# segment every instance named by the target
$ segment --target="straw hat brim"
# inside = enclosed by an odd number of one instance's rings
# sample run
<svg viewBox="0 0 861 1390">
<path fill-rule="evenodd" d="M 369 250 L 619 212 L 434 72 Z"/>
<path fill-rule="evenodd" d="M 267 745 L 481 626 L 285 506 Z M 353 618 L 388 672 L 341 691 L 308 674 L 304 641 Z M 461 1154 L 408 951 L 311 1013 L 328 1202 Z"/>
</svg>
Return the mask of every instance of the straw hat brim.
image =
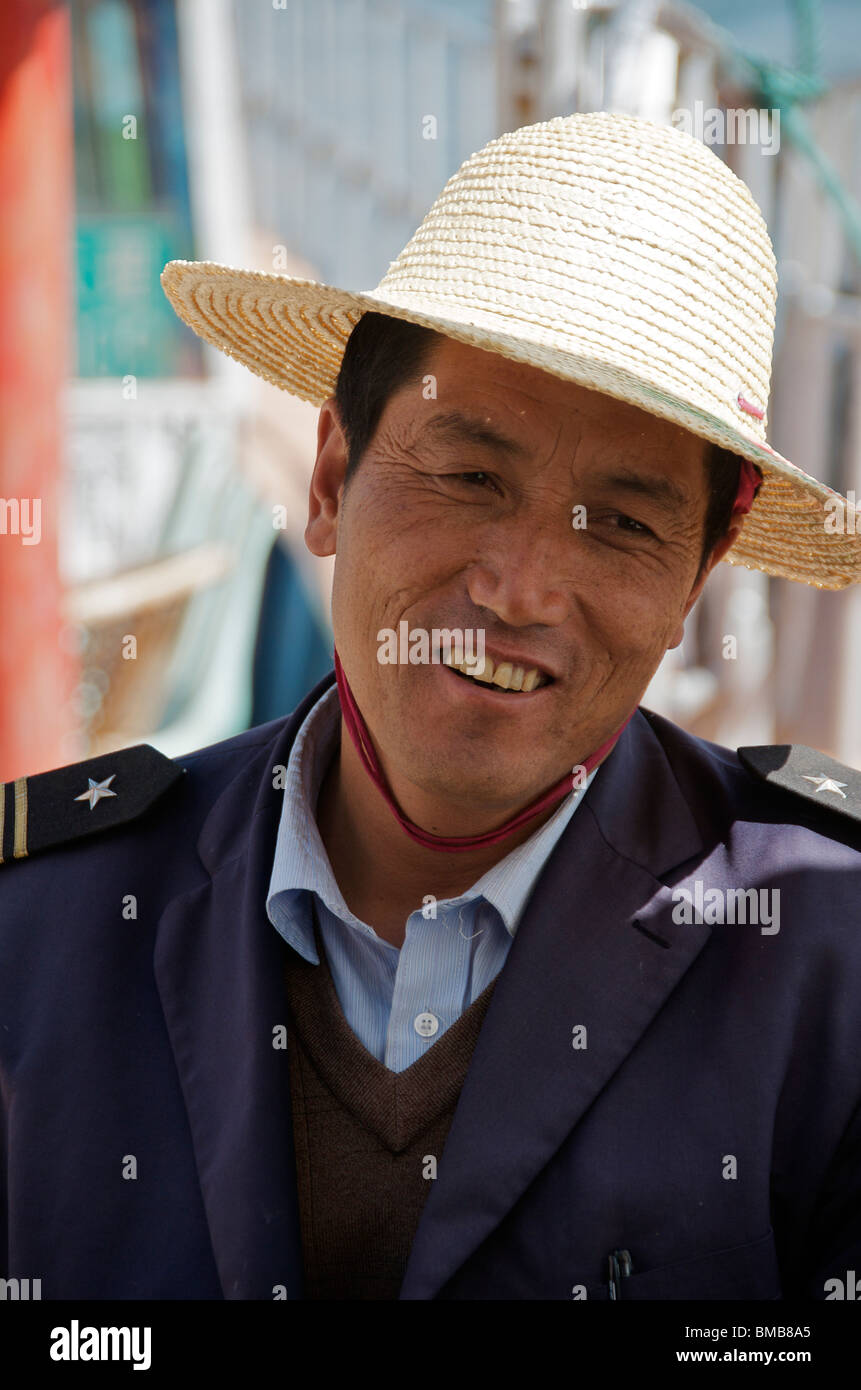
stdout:
<svg viewBox="0 0 861 1390">
<path fill-rule="evenodd" d="M 756 439 L 683 398 L 659 388 L 630 369 L 593 355 L 577 355 L 523 335 L 505 334 L 480 322 L 481 316 L 465 308 L 463 317 L 432 314 L 412 304 L 394 302 L 373 291 L 348 291 L 308 279 L 232 267 L 216 263 L 171 260 L 161 274 L 162 287 L 175 312 L 199 337 L 280 389 L 318 406 L 333 394 L 347 338 L 363 313 L 373 311 L 428 327 L 450 337 L 614 397 L 674 423 L 755 463 L 763 473 L 763 482 L 737 539 L 725 557 L 726 562 L 835 591 L 861 581 L 861 517 L 855 534 L 855 511 L 847 500 Z M 834 529 L 835 498 L 841 503 L 845 530 Z"/>
</svg>

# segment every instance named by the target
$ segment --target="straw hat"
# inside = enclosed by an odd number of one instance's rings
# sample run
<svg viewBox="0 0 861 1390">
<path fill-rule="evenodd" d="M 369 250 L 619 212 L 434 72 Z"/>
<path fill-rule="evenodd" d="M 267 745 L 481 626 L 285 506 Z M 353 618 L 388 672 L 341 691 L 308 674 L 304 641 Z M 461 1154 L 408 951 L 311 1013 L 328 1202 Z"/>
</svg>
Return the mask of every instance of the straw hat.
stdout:
<svg viewBox="0 0 861 1390">
<path fill-rule="evenodd" d="M 275 385 L 318 406 L 333 393 L 346 339 L 363 313 L 374 311 L 430 327 L 448 336 L 624 400 L 745 457 L 760 467 L 764 480 L 727 561 L 824 588 L 838 589 L 861 580 L 861 517 L 856 535 L 852 505 L 768 447 L 765 436 L 776 297 L 775 260 L 765 223 L 747 187 L 706 146 L 679 130 L 625 115 L 602 112 L 562 116 L 504 134 L 468 158 L 447 183 L 417 230 L 374 290 L 352 292 L 305 279 L 202 262 L 170 261 L 160 282 L 175 311 L 199 336 Z"/>
</svg>

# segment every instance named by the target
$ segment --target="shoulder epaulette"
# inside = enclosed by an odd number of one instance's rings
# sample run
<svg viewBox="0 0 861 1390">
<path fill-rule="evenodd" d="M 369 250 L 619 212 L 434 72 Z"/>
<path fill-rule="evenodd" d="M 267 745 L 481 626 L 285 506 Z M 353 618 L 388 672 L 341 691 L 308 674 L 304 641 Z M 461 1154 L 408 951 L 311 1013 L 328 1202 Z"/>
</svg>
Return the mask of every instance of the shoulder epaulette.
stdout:
<svg viewBox="0 0 861 1390">
<path fill-rule="evenodd" d="M 144 743 L 29 777 L 22 777 L 0 786 L 0 866 L 134 820 L 150 808 L 183 774 L 185 770 L 151 746 Z"/>
<path fill-rule="evenodd" d="M 745 767 L 758 778 L 827 808 L 861 822 L 861 772 L 841 763 L 817 750 L 801 744 L 749 746 L 738 748 L 738 756 Z"/>
</svg>

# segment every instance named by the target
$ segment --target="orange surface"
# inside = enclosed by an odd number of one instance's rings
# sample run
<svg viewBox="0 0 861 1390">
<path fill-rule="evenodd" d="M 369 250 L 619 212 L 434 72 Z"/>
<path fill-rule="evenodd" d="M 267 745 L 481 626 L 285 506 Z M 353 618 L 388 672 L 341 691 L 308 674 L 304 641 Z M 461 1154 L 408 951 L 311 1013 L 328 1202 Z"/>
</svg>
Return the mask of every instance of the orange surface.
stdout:
<svg viewBox="0 0 861 1390">
<path fill-rule="evenodd" d="M 76 760 L 72 698 L 77 673 L 75 659 L 63 645 L 57 551 L 62 428 L 60 391 L 70 370 L 74 193 L 70 26 L 67 6 L 6 0 L 0 6 L 0 782 Z M 25 544 L 27 514 L 21 515 L 21 501 L 30 502 L 30 536 L 37 500 L 41 511 L 41 540 Z M 18 520 L 6 504 L 12 499 L 18 503 Z"/>
</svg>

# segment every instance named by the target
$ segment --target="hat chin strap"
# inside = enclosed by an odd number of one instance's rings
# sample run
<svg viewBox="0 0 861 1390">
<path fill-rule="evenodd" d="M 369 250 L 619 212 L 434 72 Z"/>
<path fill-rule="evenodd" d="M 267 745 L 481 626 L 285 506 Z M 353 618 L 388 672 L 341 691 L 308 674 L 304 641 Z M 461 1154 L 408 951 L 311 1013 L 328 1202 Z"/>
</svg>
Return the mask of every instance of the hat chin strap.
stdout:
<svg viewBox="0 0 861 1390">
<path fill-rule="evenodd" d="M 426 831 L 402 814 L 394 798 L 383 773 L 367 728 L 349 685 L 336 649 L 334 657 L 337 686 L 344 721 L 362 764 L 406 834 L 424 847 L 445 852 L 466 851 L 501 841 L 573 790 L 572 776 L 569 772 L 555 785 L 497 829 L 480 835 L 452 837 L 438 836 Z M 636 706 L 620 728 L 588 758 L 582 766 L 587 774 L 607 755 L 636 711 Z"/>
</svg>

